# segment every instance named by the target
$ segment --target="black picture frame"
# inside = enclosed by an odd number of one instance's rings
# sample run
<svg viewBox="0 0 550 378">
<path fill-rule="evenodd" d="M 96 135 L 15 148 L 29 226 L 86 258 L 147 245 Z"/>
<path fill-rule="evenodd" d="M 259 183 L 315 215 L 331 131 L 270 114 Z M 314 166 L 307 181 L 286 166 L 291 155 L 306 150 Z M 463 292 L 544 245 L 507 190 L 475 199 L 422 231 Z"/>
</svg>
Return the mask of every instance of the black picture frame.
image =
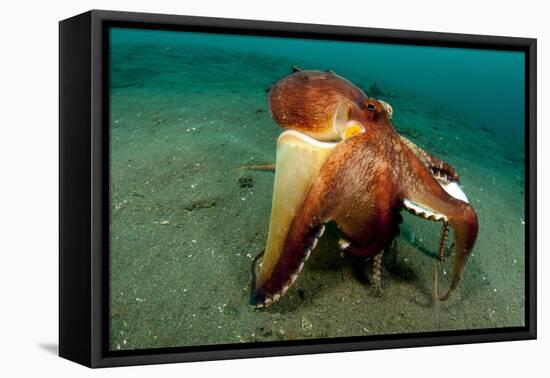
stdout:
<svg viewBox="0 0 550 378">
<path fill-rule="evenodd" d="M 536 39 L 410 31 L 228 19 L 93 10 L 60 22 L 59 27 L 59 147 L 59 213 L 59 356 L 90 367 L 100 367 L 256 357 L 457 344 L 532 339 L 536 338 L 536 63 Z M 314 340 L 169 348 L 128 351 L 108 351 L 108 338 L 109 200 L 108 85 L 108 28 L 113 26 L 168 30 L 175 30 L 340 40 L 521 51 L 525 53 L 525 182 L 526 218 L 525 327 L 456 331 Z"/>
</svg>

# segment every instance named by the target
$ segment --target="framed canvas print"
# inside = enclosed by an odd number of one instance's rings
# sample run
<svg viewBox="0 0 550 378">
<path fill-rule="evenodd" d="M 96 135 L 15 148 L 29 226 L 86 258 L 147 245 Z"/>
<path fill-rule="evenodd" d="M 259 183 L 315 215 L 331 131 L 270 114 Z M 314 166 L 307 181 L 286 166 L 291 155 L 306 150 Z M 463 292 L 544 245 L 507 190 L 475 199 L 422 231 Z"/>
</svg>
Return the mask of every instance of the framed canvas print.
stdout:
<svg viewBox="0 0 550 378">
<path fill-rule="evenodd" d="M 92 11 L 60 22 L 60 356 L 94 367 L 528 339 L 536 338 L 536 163 L 536 40 L 530 39 L 102 11 Z"/>
</svg>

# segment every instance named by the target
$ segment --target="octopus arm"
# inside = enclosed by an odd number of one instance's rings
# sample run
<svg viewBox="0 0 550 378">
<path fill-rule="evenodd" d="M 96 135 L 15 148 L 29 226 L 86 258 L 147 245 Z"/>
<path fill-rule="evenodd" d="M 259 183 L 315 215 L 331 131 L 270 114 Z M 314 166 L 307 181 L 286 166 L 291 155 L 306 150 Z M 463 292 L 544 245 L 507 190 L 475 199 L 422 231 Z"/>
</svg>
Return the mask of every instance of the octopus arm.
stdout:
<svg viewBox="0 0 550 378">
<path fill-rule="evenodd" d="M 436 275 L 436 291 L 438 299 L 442 301 L 447 300 L 458 286 L 466 266 L 470 254 L 474 246 L 478 231 L 478 222 L 476 212 L 467 202 L 448 193 L 423 165 L 420 160 L 410 157 L 408 166 L 404 167 L 403 180 L 403 204 L 410 212 L 427 219 L 440 221 L 453 227 L 455 236 L 455 257 L 451 284 L 447 292 L 442 297 L 439 292 L 439 283 Z"/>
<path fill-rule="evenodd" d="M 445 162 L 430 154 L 405 137 L 400 135 L 401 140 L 414 154 L 425 166 L 429 168 L 432 174 L 442 185 L 447 184 L 450 182 L 460 183 L 457 172 L 452 166 Z"/>
<path fill-rule="evenodd" d="M 305 254 L 306 250 L 297 246 L 290 246 L 286 243 L 295 217 L 299 213 L 312 182 L 318 175 L 322 165 L 333 150 L 337 143 L 320 142 L 304 134 L 294 130 L 289 130 L 282 133 L 278 140 L 277 146 L 276 169 L 270 222 L 267 243 L 259 269 L 253 271 L 254 279 L 251 298 L 251 303 L 259 306 L 268 305 L 277 300 L 290 285 L 303 256 L 298 256 L 298 253 Z M 300 249 L 300 251 L 289 255 L 284 252 L 288 249 Z"/>
</svg>

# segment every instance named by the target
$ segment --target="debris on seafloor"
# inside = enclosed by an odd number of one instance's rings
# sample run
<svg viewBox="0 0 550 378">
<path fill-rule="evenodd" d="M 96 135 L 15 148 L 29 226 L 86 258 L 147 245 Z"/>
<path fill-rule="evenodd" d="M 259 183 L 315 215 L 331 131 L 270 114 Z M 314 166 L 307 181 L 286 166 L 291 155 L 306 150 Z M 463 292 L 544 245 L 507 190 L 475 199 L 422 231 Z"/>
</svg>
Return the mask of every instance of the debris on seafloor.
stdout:
<svg viewBox="0 0 550 378">
<path fill-rule="evenodd" d="M 241 188 L 250 188 L 254 187 L 254 180 L 251 176 L 245 175 L 246 176 L 242 176 L 238 179 L 238 183 Z"/>
<path fill-rule="evenodd" d="M 304 317 L 301 322 L 301 328 L 304 330 L 311 330 L 313 327 L 312 323 L 306 318 Z"/>
<path fill-rule="evenodd" d="M 193 201 L 189 204 L 185 206 L 185 210 L 190 211 L 194 211 L 194 210 L 210 208 L 216 206 L 218 202 L 218 199 L 214 198 L 200 198 Z"/>
</svg>

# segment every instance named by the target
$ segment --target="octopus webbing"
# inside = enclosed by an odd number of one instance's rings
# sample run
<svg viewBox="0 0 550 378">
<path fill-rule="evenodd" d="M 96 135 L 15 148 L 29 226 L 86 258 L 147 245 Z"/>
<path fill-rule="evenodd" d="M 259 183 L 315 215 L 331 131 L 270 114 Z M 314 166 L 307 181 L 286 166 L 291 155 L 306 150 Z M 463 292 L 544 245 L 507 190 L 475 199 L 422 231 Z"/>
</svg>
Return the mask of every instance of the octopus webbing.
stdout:
<svg viewBox="0 0 550 378">
<path fill-rule="evenodd" d="M 477 215 L 460 186 L 458 176 L 454 168 L 426 152 L 396 132 L 391 122 L 393 108 L 386 102 L 366 95 L 364 91 L 333 72 L 296 70 L 275 84 L 268 92 L 270 114 L 277 124 L 286 130 L 278 137 L 272 210 L 266 247 L 253 262 L 251 303 L 258 307 L 268 306 L 279 300 L 293 284 L 324 231 L 326 222 L 335 222 L 343 235 L 339 245 L 342 251 L 350 256 L 374 259 L 375 281 L 380 281 L 381 256 L 397 236 L 402 218 L 399 213 L 404 209 L 422 218 L 443 222 L 438 257 L 443 258 L 449 227 L 453 227 L 455 256 L 451 282 L 445 294 L 441 295 L 436 269 L 436 296 L 441 301 L 448 300 L 459 285 L 477 236 L 478 228 Z"/>
</svg>

